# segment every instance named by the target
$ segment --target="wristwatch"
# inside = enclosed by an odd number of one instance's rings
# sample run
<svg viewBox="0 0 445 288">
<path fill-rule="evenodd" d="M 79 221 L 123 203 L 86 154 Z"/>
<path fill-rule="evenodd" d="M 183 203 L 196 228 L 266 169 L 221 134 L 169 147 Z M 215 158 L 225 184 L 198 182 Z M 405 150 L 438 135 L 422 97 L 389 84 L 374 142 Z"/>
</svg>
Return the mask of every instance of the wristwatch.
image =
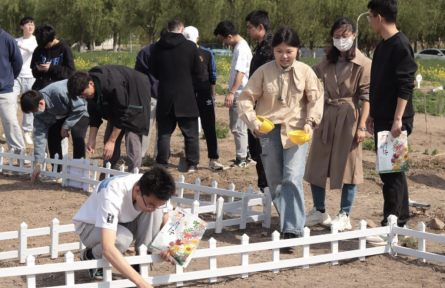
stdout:
<svg viewBox="0 0 445 288">
<path fill-rule="evenodd" d="M 366 131 L 368 130 L 364 127 L 359 127 L 357 129 L 362 131 Z"/>
</svg>

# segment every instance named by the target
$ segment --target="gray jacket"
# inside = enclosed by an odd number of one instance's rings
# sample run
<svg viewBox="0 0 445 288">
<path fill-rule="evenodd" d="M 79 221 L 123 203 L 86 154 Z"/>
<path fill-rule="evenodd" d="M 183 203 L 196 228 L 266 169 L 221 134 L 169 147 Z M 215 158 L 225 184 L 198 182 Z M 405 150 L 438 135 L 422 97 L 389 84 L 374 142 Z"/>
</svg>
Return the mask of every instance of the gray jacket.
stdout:
<svg viewBox="0 0 445 288">
<path fill-rule="evenodd" d="M 87 110 L 87 102 L 79 96 L 75 101 L 68 97 L 67 82 L 69 80 L 63 80 L 61 81 L 55 82 L 47 86 L 40 91 L 46 103 L 45 111 L 39 115 L 34 115 L 34 152 L 35 162 L 42 163 L 44 159 L 48 136 L 48 131 L 51 126 L 56 123 L 57 119 L 56 116 L 67 116 L 62 127 L 63 128 L 69 131 L 83 116 L 89 117 Z"/>
</svg>

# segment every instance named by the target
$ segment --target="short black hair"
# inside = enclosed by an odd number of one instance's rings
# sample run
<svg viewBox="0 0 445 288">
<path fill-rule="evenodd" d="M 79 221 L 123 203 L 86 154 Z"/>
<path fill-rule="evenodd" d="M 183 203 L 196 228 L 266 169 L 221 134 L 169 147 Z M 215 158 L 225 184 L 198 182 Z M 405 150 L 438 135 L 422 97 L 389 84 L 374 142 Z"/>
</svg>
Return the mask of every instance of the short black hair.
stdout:
<svg viewBox="0 0 445 288">
<path fill-rule="evenodd" d="M 149 197 L 151 195 L 155 195 L 156 198 L 160 200 L 169 200 L 175 193 L 176 187 L 175 182 L 171 174 L 164 168 L 161 166 L 157 165 L 152 168 L 143 174 L 139 181 L 138 185 L 141 191 L 142 195 Z"/>
<path fill-rule="evenodd" d="M 184 24 L 182 20 L 178 18 L 174 18 L 170 20 L 169 19 L 168 26 L 168 30 L 171 32 L 175 32 L 179 31 L 183 26 L 184 28 Z"/>
<path fill-rule="evenodd" d="M 213 34 L 216 36 L 220 35 L 226 38 L 230 35 L 234 36 L 238 35 L 238 32 L 236 27 L 232 22 L 228 20 L 224 20 L 219 23 L 215 29 Z"/>
<path fill-rule="evenodd" d="M 272 47 L 275 47 L 279 45 L 283 42 L 292 47 L 299 48 L 300 48 L 300 40 L 297 32 L 292 29 L 291 27 L 287 26 L 283 26 L 276 32 L 273 38 L 272 43 Z"/>
<path fill-rule="evenodd" d="M 168 33 L 168 32 L 167 28 L 163 28 L 160 32 L 160 37 L 162 37 Z"/>
<path fill-rule="evenodd" d="M 77 100 L 77 98 L 83 91 L 89 87 L 89 81 L 93 81 L 91 76 L 88 72 L 84 71 L 77 71 L 73 73 L 73 74 L 68 80 L 67 85 L 69 98 L 74 99 L 72 100 Z"/>
<path fill-rule="evenodd" d="M 39 107 L 39 101 L 43 99 L 43 95 L 38 91 L 32 90 L 26 91 L 28 92 L 23 93 L 21 97 L 20 98 L 20 103 L 23 113 L 30 113 L 32 112 Z"/>
<path fill-rule="evenodd" d="M 387 23 L 396 23 L 397 16 L 398 12 L 398 5 L 397 0 L 372 0 L 368 3 L 367 8 L 370 9 L 373 14 L 373 16 L 375 16 L 379 15 L 384 18 Z"/>
<path fill-rule="evenodd" d="M 245 19 L 246 23 L 248 21 L 257 28 L 261 23 L 264 27 L 266 31 L 270 31 L 270 21 L 268 16 L 268 12 L 264 10 L 261 10 L 257 9 L 248 14 L 246 18 Z"/>
<path fill-rule="evenodd" d="M 22 18 L 20 22 L 20 26 L 27 25 L 25 24 L 31 23 L 35 23 L 35 22 L 34 18 L 30 16 L 25 16 L 27 17 Z"/>
<path fill-rule="evenodd" d="M 39 47 L 45 47 L 48 43 L 53 41 L 54 40 L 56 35 L 56 31 L 53 26 L 47 23 L 44 24 L 36 28 L 35 33 L 36 40 Z"/>
<path fill-rule="evenodd" d="M 328 50 L 326 54 L 326 58 L 331 64 L 335 64 L 338 62 L 338 58 L 341 56 L 341 52 L 333 45 L 333 38 L 335 31 L 340 28 L 344 28 L 346 31 L 350 31 L 353 35 L 356 31 L 356 28 L 353 21 L 347 17 L 341 17 L 335 21 L 332 27 L 330 32 L 331 40 L 331 46 Z M 350 61 L 356 58 L 356 41 L 353 41 L 353 45 L 351 47 L 346 53 L 346 60 Z"/>
</svg>

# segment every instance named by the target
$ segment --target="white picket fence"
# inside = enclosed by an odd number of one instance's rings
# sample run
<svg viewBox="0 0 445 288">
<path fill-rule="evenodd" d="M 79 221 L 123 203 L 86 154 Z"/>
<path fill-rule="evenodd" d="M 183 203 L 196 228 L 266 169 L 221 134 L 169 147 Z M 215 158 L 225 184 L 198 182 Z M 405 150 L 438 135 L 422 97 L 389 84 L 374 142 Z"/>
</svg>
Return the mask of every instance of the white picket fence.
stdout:
<svg viewBox="0 0 445 288">
<path fill-rule="evenodd" d="M 247 223 L 262 222 L 263 227 L 270 228 L 271 221 L 272 203 L 270 194 L 267 188 L 264 195 L 257 195 L 253 193 L 253 189 L 249 187 L 247 193 L 235 191 L 235 184 L 229 184 L 229 190 L 218 188 L 218 183 L 214 180 L 211 187 L 202 186 L 199 178 L 195 179 L 195 184 L 185 183 L 185 177 L 181 175 L 176 183 L 178 190 L 177 196 L 172 197 L 170 201 L 184 208 L 196 216 L 207 213 L 214 214 L 216 220 L 208 223 L 208 229 L 215 229 L 215 233 L 221 233 L 224 227 L 239 225 L 239 229 L 246 229 Z M 58 218 L 53 220 L 50 227 L 28 229 L 27 223 L 22 223 L 18 231 L 0 232 L 0 241 L 19 239 L 19 250 L 0 252 L 0 260 L 19 258 L 20 263 L 24 263 L 29 255 L 50 254 L 52 259 L 58 258 L 58 253 L 82 248 L 82 244 L 78 242 L 59 244 L 59 235 L 63 233 L 74 233 L 74 224 L 60 225 Z M 99 173 L 105 173 L 107 178 L 117 175 L 130 174 L 125 172 L 122 165 L 120 171 L 109 169 L 110 165 L 106 163 L 108 168 L 98 167 L 96 159 L 91 166 L 90 161 L 82 159 L 81 161 L 71 160 L 67 154 L 61 161 L 56 155 L 56 160 L 46 158 L 41 174 L 53 178 L 62 178 L 62 185 L 68 185 L 73 183 L 79 183 L 83 186 L 97 185 L 100 181 L 96 180 Z M 30 168 L 23 167 L 23 160 L 34 161 L 34 157 L 22 154 L 4 153 L 3 147 L 0 147 L 0 171 L 7 170 L 22 173 L 32 173 L 33 163 Z M 28 248 L 29 237 L 46 236 L 51 235 L 51 242 L 48 246 L 33 248 Z M 46 163 L 57 165 L 62 165 L 62 173 L 46 171 Z M 193 199 L 184 198 L 185 189 L 193 191 Z M 78 176 L 70 174 L 70 167 L 78 169 Z M 253 211 L 253 206 L 263 205 L 263 211 Z M 4 158 L 9 158 L 9 164 L 4 166 L 3 162 Z M 13 166 L 13 160 L 19 161 L 19 166 Z M 89 190 L 89 187 L 84 187 L 84 190 Z M 224 220 L 224 213 L 228 216 Z M 135 174 L 139 172 L 136 167 Z M 228 198 L 227 203 L 223 197 Z"/>
<path fill-rule="evenodd" d="M 280 235 L 277 231 L 273 232 L 271 241 L 250 244 L 248 235 L 243 235 L 240 245 L 217 247 L 215 239 L 211 238 L 209 242 L 209 248 L 199 249 L 194 253 L 194 259 L 207 258 L 209 264 L 208 269 L 202 270 L 185 272 L 180 266 L 176 266 L 176 273 L 158 276 L 149 276 L 148 264 L 163 261 L 159 254 L 147 255 L 147 249 L 144 245 L 140 247 L 140 256 L 125 257 L 130 264 L 141 264 L 140 274 L 151 284 L 161 284 L 174 283 L 178 286 L 182 286 L 184 281 L 189 281 L 209 279 L 210 283 L 216 282 L 218 277 L 234 275 L 239 275 L 243 278 L 247 278 L 249 273 L 263 271 L 272 271 L 279 274 L 280 269 L 295 267 L 306 269 L 311 265 L 329 262 L 333 265 L 337 265 L 339 261 L 349 259 L 365 260 L 365 257 L 389 253 L 406 255 L 419 258 L 422 262 L 429 260 L 445 264 L 445 256 L 437 254 L 426 252 L 425 241 L 432 241 L 445 244 L 445 236 L 425 232 L 425 225 L 420 222 L 418 231 L 397 227 L 397 219 L 394 215 L 389 217 L 389 226 L 370 229 L 366 229 L 367 223 L 362 220 L 357 231 L 339 233 L 336 226 L 331 226 L 331 234 L 315 236 L 310 236 L 310 229 L 304 228 L 304 238 L 284 240 L 279 239 Z M 26 266 L 0 269 L 0 278 L 21 276 L 26 278 L 28 288 L 36 288 L 36 275 L 60 272 L 65 272 L 65 285 L 55 287 L 86 287 L 91 288 L 114 287 L 134 287 L 133 283 L 128 280 L 112 280 L 112 268 L 107 260 L 75 261 L 72 253 L 68 251 L 65 255 L 65 263 L 35 265 L 35 258 L 31 255 L 26 258 Z M 104 267 L 104 279 L 100 282 L 80 284 L 75 285 L 75 271 Z M 241 265 L 222 268 L 217 268 L 217 256 L 231 255 L 240 254 Z M 302 257 L 292 259 L 280 260 L 280 248 L 290 247 L 302 246 Z M 387 246 L 375 247 L 367 247 L 366 236 L 388 234 L 389 238 Z M 398 246 L 396 235 L 404 235 L 417 238 L 419 245 L 417 250 Z M 312 244 L 331 243 L 331 253 L 314 256 L 310 256 L 310 248 Z M 265 257 L 264 262 L 249 264 L 249 252 L 270 251 L 270 257 Z M 347 251 L 339 251 L 338 243 L 343 240 L 358 239 L 358 249 Z"/>
</svg>

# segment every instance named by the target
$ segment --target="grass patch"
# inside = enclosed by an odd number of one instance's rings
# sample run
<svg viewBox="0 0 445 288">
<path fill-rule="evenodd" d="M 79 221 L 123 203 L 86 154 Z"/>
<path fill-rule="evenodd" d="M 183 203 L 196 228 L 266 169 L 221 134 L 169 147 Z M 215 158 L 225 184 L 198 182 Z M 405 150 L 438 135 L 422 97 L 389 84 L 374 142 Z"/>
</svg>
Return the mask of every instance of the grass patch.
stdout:
<svg viewBox="0 0 445 288">
<path fill-rule="evenodd" d="M 400 240 L 400 246 L 409 248 L 418 250 L 418 242 L 416 238 L 410 237 L 404 237 L 404 238 Z"/>
<path fill-rule="evenodd" d="M 374 138 L 368 138 L 370 139 L 365 139 L 362 143 L 362 149 L 364 150 L 375 151 L 375 142 Z"/>
<path fill-rule="evenodd" d="M 227 88 L 223 88 L 221 85 L 217 84 L 216 84 L 215 88 L 217 96 L 218 95 L 227 95 L 229 93 L 229 89 Z"/>
<path fill-rule="evenodd" d="M 429 149 L 428 148 L 426 149 L 425 150 L 423 154 L 425 155 L 429 155 Z"/>
<path fill-rule="evenodd" d="M 431 155 L 435 156 L 433 155 L 438 155 L 439 153 L 438 149 L 435 149 L 432 153 Z"/>
<path fill-rule="evenodd" d="M 432 91 L 427 92 L 426 94 L 419 90 L 415 88 L 413 95 L 413 103 L 414 109 L 416 113 L 425 113 L 425 95 L 426 97 L 426 112 L 434 116 L 440 116 L 445 114 L 445 91 L 432 92 Z"/>
<path fill-rule="evenodd" d="M 217 138 L 220 139 L 224 139 L 229 137 L 230 129 L 229 125 L 224 124 L 218 121 L 216 123 L 216 128 Z"/>
</svg>

